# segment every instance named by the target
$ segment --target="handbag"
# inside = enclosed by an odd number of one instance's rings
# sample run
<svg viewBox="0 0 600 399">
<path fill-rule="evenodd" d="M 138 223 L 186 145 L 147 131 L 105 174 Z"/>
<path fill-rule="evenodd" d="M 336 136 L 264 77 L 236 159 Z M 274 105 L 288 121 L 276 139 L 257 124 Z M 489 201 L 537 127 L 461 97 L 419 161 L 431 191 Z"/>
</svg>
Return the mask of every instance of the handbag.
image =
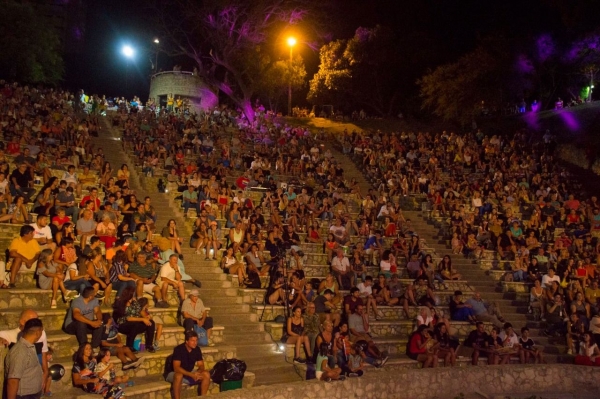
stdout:
<svg viewBox="0 0 600 399">
<path fill-rule="evenodd" d="M 206 330 L 202 327 L 195 325 L 194 330 L 198 336 L 198 345 L 203 346 L 208 346 L 208 339 Z"/>
</svg>

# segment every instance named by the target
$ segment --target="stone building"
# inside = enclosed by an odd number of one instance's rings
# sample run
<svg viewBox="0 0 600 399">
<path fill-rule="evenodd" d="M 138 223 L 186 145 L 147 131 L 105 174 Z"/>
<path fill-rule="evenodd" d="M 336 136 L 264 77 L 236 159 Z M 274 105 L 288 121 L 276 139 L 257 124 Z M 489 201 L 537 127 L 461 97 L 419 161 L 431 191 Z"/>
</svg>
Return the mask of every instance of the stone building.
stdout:
<svg viewBox="0 0 600 399">
<path fill-rule="evenodd" d="M 182 71 L 167 71 L 160 72 L 152 76 L 150 86 L 150 91 L 149 98 L 154 98 L 155 102 L 162 107 L 166 105 L 168 95 L 172 94 L 175 99 L 179 97 L 190 100 L 190 107 L 192 111 L 196 111 L 212 108 L 218 105 L 218 97 L 204 82 L 201 77 L 190 72 Z"/>
</svg>

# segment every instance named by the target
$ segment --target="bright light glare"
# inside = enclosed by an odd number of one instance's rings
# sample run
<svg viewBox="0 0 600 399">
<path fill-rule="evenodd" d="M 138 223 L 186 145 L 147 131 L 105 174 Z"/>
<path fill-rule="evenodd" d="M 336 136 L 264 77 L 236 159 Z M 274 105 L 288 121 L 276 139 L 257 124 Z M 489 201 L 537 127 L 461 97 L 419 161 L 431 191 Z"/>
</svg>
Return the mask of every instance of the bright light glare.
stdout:
<svg viewBox="0 0 600 399">
<path fill-rule="evenodd" d="M 131 46 L 127 45 L 125 45 L 124 47 L 123 45 L 122 51 L 123 55 L 127 57 L 128 58 L 132 58 L 134 55 L 134 50 Z"/>
<path fill-rule="evenodd" d="M 287 40 L 287 42 L 288 46 L 292 47 L 297 43 L 296 38 L 292 37 L 289 37 Z"/>
<path fill-rule="evenodd" d="M 159 44 L 160 42 L 158 38 L 155 38 L 154 41 L 154 43 Z"/>
</svg>

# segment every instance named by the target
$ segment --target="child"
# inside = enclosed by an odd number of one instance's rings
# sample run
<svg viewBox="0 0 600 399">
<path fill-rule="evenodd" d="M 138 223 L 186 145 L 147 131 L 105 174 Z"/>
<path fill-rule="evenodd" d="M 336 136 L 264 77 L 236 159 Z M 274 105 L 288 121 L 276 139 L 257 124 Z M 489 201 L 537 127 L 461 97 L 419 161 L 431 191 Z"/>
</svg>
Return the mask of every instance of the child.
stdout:
<svg viewBox="0 0 600 399">
<path fill-rule="evenodd" d="M 322 342 L 320 346 L 317 358 L 316 371 L 316 377 L 323 381 L 330 382 L 333 380 L 344 380 L 346 376 L 341 375 L 342 369 L 338 367 L 330 368 L 328 362 L 328 345 L 326 342 Z"/>
<path fill-rule="evenodd" d="M 535 364 L 541 363 L 545 363 L 543 358 L 543 354 L 541 349 L 535 345 L 534 341 L 529 337 L 529 330 L 526 326 L 521 329 L 522 336 L 519 339 L 519 345 L 521 346 L 520 357 L 521 364 L 525 364 L 529 362 L 529 358 L 533 356 Z"/>
<path fill-rule="evenodd" d="M 154 321 L 156 326 L 155 337 L 153 345 L 154 348 L 157 352 L 160 348 L 158 342 L 162 335 L 163 325 L 164 324 L 162 320 L 159 316 L 151 316 L 148 310 L 149 304 L 148 299 L 144 297 L 137 299 L 138 304 L 142 309 L 141 314 L 144 316 L 148 316 Z"/>
<path fill-rule="evenodd" d="M 458 238 L 458 233 L 453 233 L 451 243 L 452 249 L 452 253 L 455 254 L 460 254 L 463 252 L 464 246 L 462 242 L 463 241 Z"/>
<path fill-rule="evenodd" d="M 94 372 L 98 378 L 105 381 L 107 385 L 111 385 L 123 384 L 126 386 L 134 386 L 133 381 L 129 381 L 129 375 L 116 376 L 113 363 L 110 363 L 111 354 L 109 349 L 104 348 L 99 350 L 99 354 L 97 356 L 97 363 Z"/>
<path fill-rule="evenodd" d="M 348 363 L 347 365 L 351 372 L 347 375 L 350 377 L 361 377 L 364 373 L 363 369 L 364 367 L 364 363 L 356 345 L 352 345 L 350 348 L 350 354 L 348 359 Z"/>
<path fill-rule="evenodd" d="M 44 386 L 44 391 L 42 396 L 52 396 L 51 387 L 52 379 L 51 375 L 48 375 L 46 382 Z M 49 347 L 48 350 L 47 354 L 47 358 L 48 368 L 50 368 L 50 365 L 53 359 L 53 349 Z"/>
</svg>

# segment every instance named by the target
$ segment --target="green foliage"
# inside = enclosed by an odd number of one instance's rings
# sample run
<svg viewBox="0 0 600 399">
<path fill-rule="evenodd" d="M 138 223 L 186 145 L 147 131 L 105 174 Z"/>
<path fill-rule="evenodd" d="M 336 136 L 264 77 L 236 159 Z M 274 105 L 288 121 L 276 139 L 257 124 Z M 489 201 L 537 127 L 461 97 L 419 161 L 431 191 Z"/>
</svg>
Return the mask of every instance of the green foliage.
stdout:
<svg viewBox="0 0 600 399">
<path fill-rule="evenodd" d="M 396 45 L 394 36 L 390 30 L 378 25 L 374 29 L 358 28 L 352 38 L 347 40 L 337 40 L 324 45 L 320 51 L 320 64 L 319 69 L 310 82 L 310 88 L 307 100 L 314 104 L 322 104 L 335 103 L 339 105 L 343 97 L 354 105 L 362 106 L 382 116 L 393 114 L 395 101 L 399 93 L 396 82 L 397 66 L 400 61 L 398 54 L 394 49 Z"/>
<path fill-rule="evenodd" d="M 291 64 L 289 60 L 280 60 L 267 65 L 257 88 L 258 95 L 268 102 L 272 110 L 278 110 L 277 106 L 281 98 L 286 95 L 290 82 L 293 91 L 303 88 L 306 83 L 306 71 L 304 62 L 301 56 L 295 55 Z"/>
<path fill-rule="evenodd" d="M 512 67 L 510 53 L 500 45 L 491 45 L 487 43 L 480 46 L 474 51 L 462 57 L 458 61 L 440 66 L 423 77 L 417 82 L 420 86 L 420 92 L 423 102 L 423 108 L 429 109 L 445 120 L 463 123 L 470 123 L 483 107 L 490 109 L 500 109 L 504 103 L 502 92 L 514 86 L 512 80 L 515 76 Z"/>
<path fill-rule="evenodd" d="M 9 78 L 31 83 L 57 84 L 62 78 L 64 73 L 64 65 L 60 50 L 60 39 L 51 24 L 28 3 L 8 0 L 2 3 L 2 12 L 0 12 L 0 74 Z"/>
</svg>

